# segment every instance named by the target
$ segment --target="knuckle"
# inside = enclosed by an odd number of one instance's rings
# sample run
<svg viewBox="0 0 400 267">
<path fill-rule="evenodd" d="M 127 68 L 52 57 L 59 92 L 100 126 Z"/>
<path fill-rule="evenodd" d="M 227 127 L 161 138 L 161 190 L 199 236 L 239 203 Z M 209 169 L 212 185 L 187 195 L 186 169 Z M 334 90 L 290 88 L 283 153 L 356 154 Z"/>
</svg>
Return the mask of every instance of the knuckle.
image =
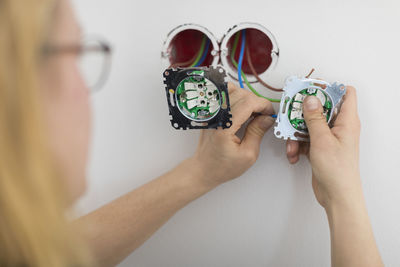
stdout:
<svg viewBox="0 0 400 267">
<path fill-rule="evenodd" d="M 241 90 L 242 94 L 243 92 L 244 97 L 250 100 L 252 100 L 256 99 L 254 94 L 250 92 L 245 90 Z"/>
<path fill-rule="evenodd" d="M 262 102 L 262 110 L 270 112 L 274 112 L 274 109 L 272 103 L 270 101 L 266 99 L 260 98 L 262 100 L 261 104 Z"/>
<path fill-rule="evenodd" d="M 228 86 L 228 92 L 230 95 L 237 94 L 240 92 L 235 88 L 237 87 L 231 86 L 233 87 Z"/>
<path fill-rule="evenodd" d="M 258 155 L 257 151 L 256 151 L 252 149 L 250 150 L 251 149 L 247 150 L 245 154 L 244 154 L 246 161 L 250 163 L 250 164 L 254 164 L 257 161 Z"/>
<path fill-rule="evenodd" d="M 259 110 L 264 108 L 268 103 L 266 103 L 264 99 L 259 97 L 254 94 L 250 92 L 246 92 L 248 93 L 248 100 L 250 104 L 251 102 L 251 106 L 255 109 Z"/>
<path fill-rule="evenodd" d="M 266 99 L 259 97 L 253 94 L 251 95 L 255 97 L 254 99 L 257 103 L 259 105 L 262 107 L 266 107 L 270 105 L 270 101 Z"/>
<path fill-rule="evenodd" d="M 245 91 L 246 92 L 241 92 L 241 98 L 248 108 L 249 107 L 253 107 L 254 105 L 254 100 L 252 95 Z"/>
<path fill-rule="evenodd" d="M 233 91 L 229 93 L 229 99 L 231 107 L 236 105 L 242 101 L 243 101 L 243 98 L 239 91 Z"/>
<path fill-rule="evenodd" d="M 229 94 L 231 92 L 237 91 L 238 88 L 231 82 L 228 82 L 228 90 Z"/>
<path fill-rule="evenodd" d="M 326 123 L 326 119 L 321 112 L 314 112 L 316 113 L 309 114 L 306 118 L 307 125 L 308 124 L 317 124 Z"/>
<path fill-rule="evenodd" d="M 260 100 L 263 105 L 268 106 L 272 105 L 271 101 L 267 99 L 259 97 Z"/>
<path fill-rule="evenodd" d="M 237 91 L 242 97 L 247 97 L 249 94 L 249 92 L 245 90 L 238 88 Z"/>
<path fill-rule="evenodd" d="M 225 138 L 226 140 L 226 135 L 224 131 L 221 129 L 217 129 L 219 130 L 213 130 L 215 131 L 214 134 L 215 137 L 218 142 L 219 143 L 223 141 Z"/>
</svg>

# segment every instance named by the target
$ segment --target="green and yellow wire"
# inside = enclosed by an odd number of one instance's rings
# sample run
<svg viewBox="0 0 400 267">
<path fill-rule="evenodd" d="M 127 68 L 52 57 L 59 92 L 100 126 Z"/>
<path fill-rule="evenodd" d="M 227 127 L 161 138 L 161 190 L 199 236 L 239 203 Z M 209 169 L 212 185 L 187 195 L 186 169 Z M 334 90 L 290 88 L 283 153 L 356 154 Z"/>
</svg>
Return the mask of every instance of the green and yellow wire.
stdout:
<svg viewBox="0 0 400 267">
<path fill-rule="evenodd" d="M 205 48 L 206 40 L 207 39 L 205 35 L 204 34 L 200 49 L 200 51 L 199 51 L 197 56 L 195 60 L 191 65 L 190 67 L 195 67 L 198 63 L 202 57 L 203 53 Z"/>
</svg>

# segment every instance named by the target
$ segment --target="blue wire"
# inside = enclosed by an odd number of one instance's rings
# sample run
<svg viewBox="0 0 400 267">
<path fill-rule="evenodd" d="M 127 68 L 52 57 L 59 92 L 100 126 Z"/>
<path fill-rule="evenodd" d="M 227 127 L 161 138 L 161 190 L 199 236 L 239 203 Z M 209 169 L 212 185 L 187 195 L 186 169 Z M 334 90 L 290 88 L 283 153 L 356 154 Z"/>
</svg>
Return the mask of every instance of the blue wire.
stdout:
<svg viewBox="0 0 400 267">
<path fill-rule="evenodd" d="M 277 115 L 273 114 L 275 115 L 271 115 L 271 117 L 276 119 L 277 117 Z"/>
<path fill-rule="evenodd" d="M 244 88 L 244 85 L 242 79 L 242 74 L 241 76 L 242 71 L 242 67 L 244 55 L 245 48 L 246 34 L 246 30 L 242 30 L 242 34 L 241 47 L 239 60 L 238 67 L 238 76 L 241 89 L 242 88 Z"/>
<path fill-rule="evenodd" d="M 209 49 L 210 44 L 210 40 L 208 38 L 205 49 L 201 58 L 199 61 L 195 66 L 196 67 L 201 66 L 205 60 Z"/>
</svg>

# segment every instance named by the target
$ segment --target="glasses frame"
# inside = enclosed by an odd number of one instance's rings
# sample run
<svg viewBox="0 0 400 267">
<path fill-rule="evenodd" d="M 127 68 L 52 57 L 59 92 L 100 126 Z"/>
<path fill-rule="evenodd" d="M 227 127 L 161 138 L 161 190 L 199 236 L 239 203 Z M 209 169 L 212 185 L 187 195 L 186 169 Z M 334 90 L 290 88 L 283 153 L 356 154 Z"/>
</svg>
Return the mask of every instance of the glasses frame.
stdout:
<svg viewBox="0 0 400 267">
<path fill-rule="evenodd" d="M 111 68 L 111 63 L 112 54 L 113 50 L 111 46 L 108 42 L 101 38 L 95 37 L 84 37 L 80 44 L 66 44 L 62 45 L 50 44 L 43 46 L 43 54 L 46 56 L 50 56 L 66 54 L 73 54 L 82 55 L 88 53 L 102 53 L 104 56 L 104 61 L 100 75 L 97 81 L 94 85 L 89 85 L 92 92 L 96 92 L 100 90 L 105 84 L 109 76 Z M 97 44 L 93 44 L 94 41 Z"/>
</svg>

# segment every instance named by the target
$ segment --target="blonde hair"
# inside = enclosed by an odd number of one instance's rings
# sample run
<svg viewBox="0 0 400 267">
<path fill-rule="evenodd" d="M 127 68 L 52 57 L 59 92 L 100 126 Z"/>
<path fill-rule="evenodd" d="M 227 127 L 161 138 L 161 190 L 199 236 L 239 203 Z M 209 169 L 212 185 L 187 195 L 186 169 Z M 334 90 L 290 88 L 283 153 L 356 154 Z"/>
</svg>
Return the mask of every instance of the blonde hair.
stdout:
<svg viewBox="0 0 400 267">
<path fill-rule="evenodd" d="M 61 184 L 61 179 L 57 173 L 46 139 L 40 101 L 39 69 L 41 48 L 45 40 L 55 7 L 55 0 L 39 0 L 35 1 L 17 0 L 0 0 L 0 7 L 0 266 L 49 266 L 53 267 L 76 266 L 89 266 L 87 250 L 77 244 L 77 239 L 65 218 L 66 199 Z"/>
</svg>

